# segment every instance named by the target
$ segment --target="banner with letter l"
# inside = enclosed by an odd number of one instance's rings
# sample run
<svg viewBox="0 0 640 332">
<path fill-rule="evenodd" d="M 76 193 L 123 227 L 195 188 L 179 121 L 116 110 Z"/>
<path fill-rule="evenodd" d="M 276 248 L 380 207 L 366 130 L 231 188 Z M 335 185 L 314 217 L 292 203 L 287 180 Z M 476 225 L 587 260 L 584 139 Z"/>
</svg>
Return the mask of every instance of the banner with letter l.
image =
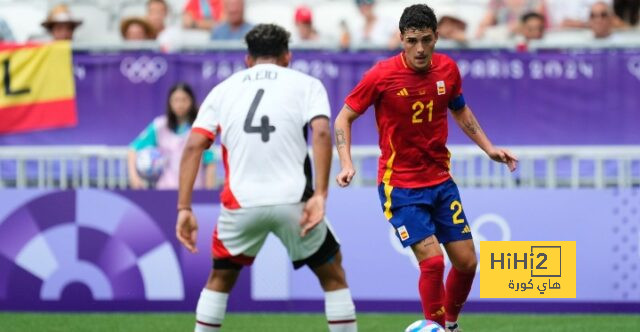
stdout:
<svg viewBox="0 0 640 332">
<path fill-rule="evenodd" d="M 14 133 L 53 128 L 75 126 L 77 122 L 74 81 L 73 77 L 70 42 L 55 42 L 46 44 L 10 45 L 0 45 L 0 134 Z"/>
</svg>

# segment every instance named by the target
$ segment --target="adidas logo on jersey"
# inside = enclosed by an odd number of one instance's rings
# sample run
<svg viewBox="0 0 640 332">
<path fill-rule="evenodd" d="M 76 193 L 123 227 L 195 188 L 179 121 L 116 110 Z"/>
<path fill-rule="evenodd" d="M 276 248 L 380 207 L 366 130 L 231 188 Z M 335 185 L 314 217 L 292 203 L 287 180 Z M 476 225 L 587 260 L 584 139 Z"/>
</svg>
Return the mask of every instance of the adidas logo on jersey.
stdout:
<svg viewBox="0 0 640 332">
<path fill-rule="evenodd" d="M 464 227 L 461 233 L 463 234 L 470 233 L 471 231 L 469 226 L 468 225 L 464 225 L 466 226 Z"/>
<path fill-rule="evenodd" d="M 405 97 L 408 96 L 409 96 L 409 94 L 406 88 L 404 88 L 399 91 L 398 91 L 396 95 Z"/>
</svg>

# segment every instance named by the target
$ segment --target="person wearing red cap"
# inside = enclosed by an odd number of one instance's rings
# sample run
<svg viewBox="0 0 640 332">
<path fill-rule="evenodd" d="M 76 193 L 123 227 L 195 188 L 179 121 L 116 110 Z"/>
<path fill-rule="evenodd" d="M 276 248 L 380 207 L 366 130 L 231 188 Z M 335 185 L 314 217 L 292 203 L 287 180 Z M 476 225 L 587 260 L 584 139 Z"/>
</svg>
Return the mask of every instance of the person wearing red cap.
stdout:
<svg viewBox="0 0 640 332">
<path fill-rule="evenodd" d="M 306 6 L 302 5 L 297 8 L 295 12 L 295 16 L 296 34 L 294 37 L 294 42 L 307 42 L 318 41 L 319 37 L 318 33 L 313 26 L 312 19 L 312 13 L 310 8 Z"/>
</svg>

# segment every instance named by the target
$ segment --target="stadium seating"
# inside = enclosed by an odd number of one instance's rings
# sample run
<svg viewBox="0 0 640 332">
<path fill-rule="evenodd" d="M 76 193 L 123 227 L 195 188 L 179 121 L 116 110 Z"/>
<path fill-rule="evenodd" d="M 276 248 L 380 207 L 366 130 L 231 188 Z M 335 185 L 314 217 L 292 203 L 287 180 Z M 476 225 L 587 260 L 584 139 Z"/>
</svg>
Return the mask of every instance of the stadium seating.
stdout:
<svg viewBox="0 0 640 332">
<path fill-rule="evenodd" d="M 46 6 L 43 1 L 25 1 L 21 2 L 4 0 L 0 5 L 3 8 L 0 11 L 0 16 L 5 20 L 12 30 L 17 42 L 23 42 L 32 37 L 44 34 L 44 30 L 40 24 L 46 18 Z"/>
<path fill-rule="evenodd" d="M 282 2 L 270 2 L 267 1 L 263 2 L 256 2 L 245 6 L 245 20 L 251 23 L 276 23 L 282 26 L 291 32 L 294 27 L 294 13 L 295 7 L 290 4 Z"/>
<path fill-rule="evenodd" d="M 107 36 L 116 31 L 113 24 L 112 13 L 109 9 L 104 8 L 100 5 L 83 2 L 76 2 L 68 4 L 71 11 L 75 17 L 82 19 L 83 25 L 79 26 L 74 34 L 74 39 L 77 41 L 90 41 L 98 39 L 99 40 L 106 40 Z"/>
</svg>

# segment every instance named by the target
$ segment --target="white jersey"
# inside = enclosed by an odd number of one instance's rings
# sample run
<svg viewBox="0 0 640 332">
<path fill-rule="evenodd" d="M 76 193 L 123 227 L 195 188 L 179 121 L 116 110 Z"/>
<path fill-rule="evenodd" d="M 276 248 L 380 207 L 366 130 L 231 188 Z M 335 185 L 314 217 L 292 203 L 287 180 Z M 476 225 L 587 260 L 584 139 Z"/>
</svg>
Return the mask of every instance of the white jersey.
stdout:
<svg viewBox="0 0 640 332">
<path fill-rule="evenodd" d="M 219 135 L 223 151 L 223 159 L 226 175 L 225 185 L 221 195 L 221 202 L 227 209 L 292 203 L 304 201 L 313 193 L 311 169 L 306 138 L 308 123 L 317 116 L 330 117 L 330 108 L 326 90 L 320 81 L 300 72 L 273 64 L 260 64 L 236 73 L 215 87 L 206 98 L 193 125 L 194 130 L 213 138 L 215 133 Z"/>
</svg>

